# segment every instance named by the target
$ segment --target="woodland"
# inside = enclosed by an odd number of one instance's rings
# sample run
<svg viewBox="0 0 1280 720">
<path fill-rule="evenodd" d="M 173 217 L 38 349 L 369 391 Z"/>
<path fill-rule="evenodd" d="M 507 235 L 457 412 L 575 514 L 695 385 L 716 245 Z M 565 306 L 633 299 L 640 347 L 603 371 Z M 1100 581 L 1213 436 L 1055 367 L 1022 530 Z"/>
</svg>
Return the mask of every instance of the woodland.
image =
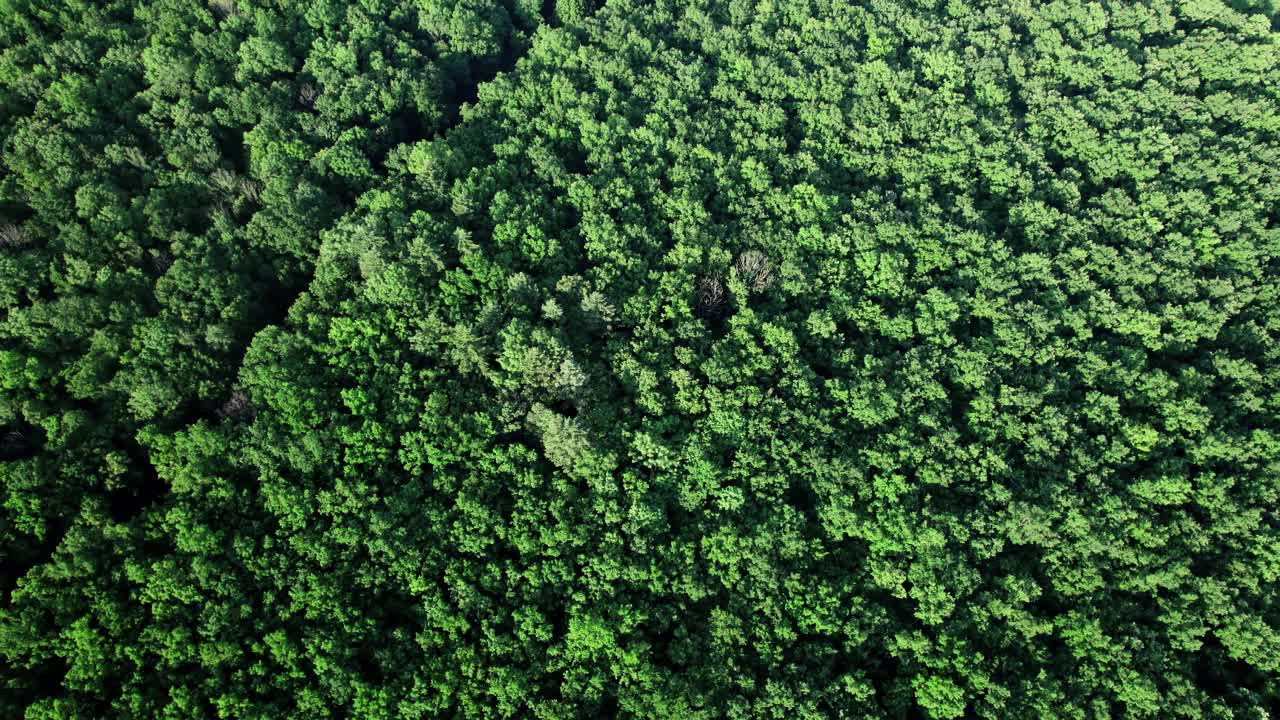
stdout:
<svg viewBox="0 0 1280 720">
<path fill-rule="evenodd" d="M 1280 10 L 1262 0 L 0 0 L 0 717 L 31 720 L 650 718 L 679 720 L 1280 719 Z"/>
</svg>

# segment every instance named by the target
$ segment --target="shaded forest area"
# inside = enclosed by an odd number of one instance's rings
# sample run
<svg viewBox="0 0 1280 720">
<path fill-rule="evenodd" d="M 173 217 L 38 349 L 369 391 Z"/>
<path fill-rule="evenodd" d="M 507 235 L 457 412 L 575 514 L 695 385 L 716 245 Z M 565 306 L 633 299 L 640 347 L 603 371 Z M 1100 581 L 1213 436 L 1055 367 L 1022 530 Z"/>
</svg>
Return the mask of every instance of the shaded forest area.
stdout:
<svg viewBox="0 0 1280 720">
<path fill-rule="evenodd" d="M 0 0 L 0 715 L 47 720 L 71 718 L 1206 718 L 1262 720 L 1280 713 L 1280 18 L 1270 2 L 1048 2 L 592 0 L 211 0 Z"/>
</svg>

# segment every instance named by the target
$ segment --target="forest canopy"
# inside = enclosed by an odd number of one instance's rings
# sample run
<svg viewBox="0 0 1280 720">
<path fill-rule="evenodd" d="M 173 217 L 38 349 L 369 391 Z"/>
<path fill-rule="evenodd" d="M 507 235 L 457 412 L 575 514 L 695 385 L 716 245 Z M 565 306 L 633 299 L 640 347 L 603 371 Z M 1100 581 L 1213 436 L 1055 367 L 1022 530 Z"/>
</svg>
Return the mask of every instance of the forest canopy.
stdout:
<svg viewBox="0 0 1280 720">
<path fill-rule="evenodd" d="M 1068 718 L 1280 718 L 1280 12 L 1271 0 L 1014 1 L 847 0 L 0 0 L 0 716 L 37 720 L 109 718 L 733 718 Z"/>
</svg>

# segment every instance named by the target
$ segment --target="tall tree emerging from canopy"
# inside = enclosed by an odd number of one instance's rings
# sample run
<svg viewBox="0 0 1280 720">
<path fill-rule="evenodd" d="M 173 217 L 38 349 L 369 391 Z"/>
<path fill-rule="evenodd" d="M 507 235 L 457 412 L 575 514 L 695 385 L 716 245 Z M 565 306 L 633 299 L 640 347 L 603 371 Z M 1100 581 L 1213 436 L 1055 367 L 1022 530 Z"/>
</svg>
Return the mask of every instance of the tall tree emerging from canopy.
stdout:
<svg viewBox="0 0 1280 720">
<path fill-rule="evenodd" d="M 4 30 L 4 71 L 48 57 L 106 67 L 80 82 L 54 70 L 5 75 L 6 194 L 0 252 L 5 414 L 4 529 L 23 563 L 0 608 L 5 710 L 31 717 L 1263 718 L 1280 711 L 1280 51 L 1274 8 L 1246 3 L 646 2 L 323 4 L 313 8 L 155 5 L 112 10 L 41 56 L 50 21 L 34 9 Z M 118 265 L 163 240 L 183 248 L 154 280 Z M 65 146 L 95 161 L 86 167 L 38 159 Z M 98 417 L 114 424 L 93 445 L 74 439 Z M 140 511 L 121 498 L 142 485 L 155 497 Z M 201 151 L 230 154 L 223 166 L 203 168 Z M 513 71 L 474 85 L 521 52 Z M 147 377 L 178 388 L 142 392 Z"/>
</svg>

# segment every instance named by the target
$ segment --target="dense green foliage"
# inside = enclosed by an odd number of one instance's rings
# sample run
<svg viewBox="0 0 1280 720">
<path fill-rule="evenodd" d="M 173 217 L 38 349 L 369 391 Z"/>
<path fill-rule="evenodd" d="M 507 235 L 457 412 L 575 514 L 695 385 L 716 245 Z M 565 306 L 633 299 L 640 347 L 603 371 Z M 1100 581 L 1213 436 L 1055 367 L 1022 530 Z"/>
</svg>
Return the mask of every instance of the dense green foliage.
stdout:
<svg viewBox="0 0 1280 720">
<path fill-rule="evenodd" d="M 33 718 L 1109 718 L 1266 718 L 1280 715 L 1280 22 L 1269 2 L 700 1 L 354 0 L 0 1 L 0 504 L 0 715 Z"/>
</svg>

